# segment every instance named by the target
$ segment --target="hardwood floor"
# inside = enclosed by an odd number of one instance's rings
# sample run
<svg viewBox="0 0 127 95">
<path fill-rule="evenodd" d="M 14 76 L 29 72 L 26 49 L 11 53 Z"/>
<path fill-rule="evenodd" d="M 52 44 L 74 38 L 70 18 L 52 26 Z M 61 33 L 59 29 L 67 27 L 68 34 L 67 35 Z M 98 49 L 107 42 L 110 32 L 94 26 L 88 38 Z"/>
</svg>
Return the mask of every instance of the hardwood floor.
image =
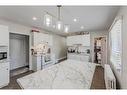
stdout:
<svg viewBox="0 0 127 95">
<path fill-rule="evenodd" d="M 98 66 L 97 66 L 95 70 L 94 77 L 93 75 L 93 80 L 91 85 L 91 89 L 105 89 L 104 76 L 104 69 L 102 67 Z M 8 86 L 3 87 L 2 89 L 21 89 L 17 82 L 16 81 L 17 79 L 27 75 L 33 73 L 33 71 L 29 71 L 24 73 L 11 77 L 10 80 L 10 82 Z"/>
<path fill-rule="evenodd" d="M 27 71 L 27 72 L 14 76 L 10 78 L 10 82 L 9 85 L 6 86 L 1 89 L 21 89 L 16 80 L 17 80 L 17 79 L 30 74 L 34 72 L 32 71 Z"/>
<path fill-rule="evenodd" d="M 95 70 L 94 77 L 93 75 L 93 80 L 91 85 L 91 89 L 106 89 L 104 78 L 104 70 L 101 66 L 97 66 Z"/>
</svg>

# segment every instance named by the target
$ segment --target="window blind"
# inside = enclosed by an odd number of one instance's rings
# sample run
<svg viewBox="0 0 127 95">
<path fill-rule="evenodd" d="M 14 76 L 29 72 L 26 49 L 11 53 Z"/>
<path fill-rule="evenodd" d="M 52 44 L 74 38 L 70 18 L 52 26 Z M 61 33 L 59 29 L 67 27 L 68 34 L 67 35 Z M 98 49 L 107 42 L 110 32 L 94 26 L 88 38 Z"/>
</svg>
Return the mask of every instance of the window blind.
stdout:
<svg viewBox="0 0 127 95">
<path fill-rule="evenodd" d="M 118 67 L 120 70 L 121 64 L 121 57 L 122 49 L 121 51 L 122 47 L 121 49 L 122 45 L 121 35 L 122 27 L 122 20 L 120 19 L 116 21 L 113 26 L 110 32 L 110 42 L 111 50 L 110 55 L 110 59 L 113 65 L 116 66 L 116 70 Z"/>
</svg>

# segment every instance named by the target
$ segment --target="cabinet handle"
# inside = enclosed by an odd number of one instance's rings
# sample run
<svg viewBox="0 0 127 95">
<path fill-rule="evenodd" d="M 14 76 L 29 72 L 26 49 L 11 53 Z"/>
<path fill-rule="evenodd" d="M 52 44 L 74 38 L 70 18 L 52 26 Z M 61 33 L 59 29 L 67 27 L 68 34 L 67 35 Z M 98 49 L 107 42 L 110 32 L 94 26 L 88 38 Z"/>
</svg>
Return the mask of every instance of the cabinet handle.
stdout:
<svg viewBox="0 0 127 95">
<path fill-rule="evenodd" d="M 8 69 L 9 68 L 5 69 L 8 70 Z"/>
</svg>

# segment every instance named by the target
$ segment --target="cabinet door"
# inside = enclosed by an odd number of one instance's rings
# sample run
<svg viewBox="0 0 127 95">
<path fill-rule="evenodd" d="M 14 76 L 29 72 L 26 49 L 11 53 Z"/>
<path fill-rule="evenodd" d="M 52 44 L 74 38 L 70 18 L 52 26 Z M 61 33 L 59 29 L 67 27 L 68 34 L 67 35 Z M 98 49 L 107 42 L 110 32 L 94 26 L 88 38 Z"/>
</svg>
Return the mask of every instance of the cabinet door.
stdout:
<svg viewBox="0 0 127 95">
<path fill-rule="evenodd" d="M 42 61 L 41 56 L 38 56 L 37 59 L 37 63 L 36 61 L 37 67 L 37 71 L 40 70 L 41 70 L 42 66 L 41 62 L 42 64 Z"/>
<path fill-rule="evenodd" d="M 0 63 L 0 87 L 5 86 L 9 83 L 9 63 Z"/>
<path fill-rule="evenodd" d="M 84 39 L 83 42 L 84 40 L 83 46 L 90 46 L 90 35 L 84 35 Z"/>
<path fill-rule="evenodd" d="M 67 46 L 71 46 L 72 45 L 71 41 L 71 37 L 67 37 Z"/>
<path fill-rule="evenodd" d="M 75 44 L 82 44 L 84 46 L 90 46 L 90 35 L 89 34 L 87 35 L 79 35 L 67 37 L 67 46 L 71 46 Z"/>
<path fill-rule="evenodd" d="M 52 36 L 48 34 L 44 34 L 43 36 L 43 40 L 46 42 L 48 42 L 48 44 L 52 46 Z"/>
<path fill-rule="evenodd" d="M 37 32 L 33 33 L 34 37 L 34 41 L 33 41 L 35 46 L 36 45 L 37 45 L 42 42 L 42 41 L 47 42 L 50 44 L 48 45 L 52 45 L 52 36 L 48 34 L 40 33 L 35 33 Z"/>
<path fill-rule="evenodd" d="M 8 46 L 9 42 L 9 35 L 8 28 L 9 27 L 5 26 L 0 25 L 0 45 L 3 46 Z"/>
</svg>

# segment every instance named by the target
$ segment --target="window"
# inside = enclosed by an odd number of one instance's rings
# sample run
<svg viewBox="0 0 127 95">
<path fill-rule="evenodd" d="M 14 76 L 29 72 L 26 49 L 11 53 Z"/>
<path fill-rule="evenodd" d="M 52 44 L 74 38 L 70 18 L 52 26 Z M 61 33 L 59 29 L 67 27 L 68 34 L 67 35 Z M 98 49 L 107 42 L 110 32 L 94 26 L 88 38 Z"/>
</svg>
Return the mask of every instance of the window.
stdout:
<svg viewBox="0 0 127 95">
<path fill-rule="evenodd" d="M 120 19 L 116 21 L 113 26 L 110 32 L 110 45 L 111 49 L 110 54 L 110 60 L 116 69 L 117 70 L 120 72 L 121 70 L 121 59 L 122 47 L 121 49 L 122 45 L 121 35 L 122 27 L 122 19 Z"/>
</svg>

